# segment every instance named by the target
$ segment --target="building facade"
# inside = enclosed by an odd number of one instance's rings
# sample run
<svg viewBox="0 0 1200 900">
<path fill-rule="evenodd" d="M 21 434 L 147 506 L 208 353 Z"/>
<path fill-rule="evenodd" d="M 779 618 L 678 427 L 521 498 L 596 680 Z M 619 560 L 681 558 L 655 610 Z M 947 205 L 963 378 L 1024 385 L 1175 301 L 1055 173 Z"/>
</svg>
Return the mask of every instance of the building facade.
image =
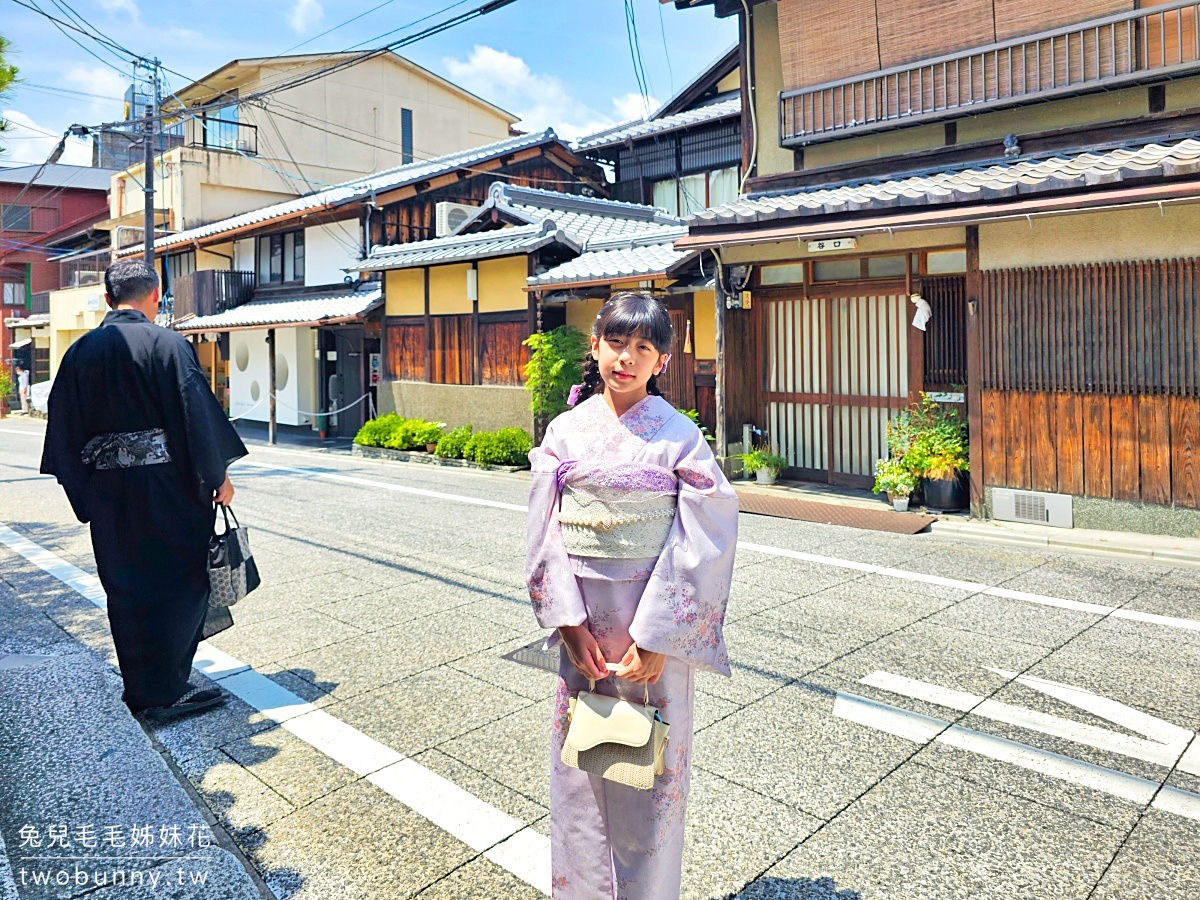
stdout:
<svg viewBox="0 0 1200 900">
<path fill-rule="evenodd" d="M 1196 136 L 1200 123 L 1200 51 L 1196 3 L 954 1 L 938 4 L 815 4 L 805 0 L 747 3 L 716 0 L 715 14 L 740 16 L 743 65 L 746 197 L 696 216 L 678 247 L 703 250 L 721 267 L 725 340 L 723 434 L 738 434 L 743 421 L 761 426 L 789 461 L 792 474 L 827 481 L 866 485 L 874 460 L 886 455 L 885 424 L 924 389 L 962 395 L 970 420 L 972 502 L 977 514 L 993 512 L 996 489 L 1016 490 L 1036 508 L 1052 494 L 1071 500 L 1075 525 L 1185 534 L 1200 533 L 1196 446 L 1200 417 L 1194 234 L 1200 215 Z M 934 317 L 924 333 L 913 327 L 913 293 L 930 303 Z"/>
</svg>

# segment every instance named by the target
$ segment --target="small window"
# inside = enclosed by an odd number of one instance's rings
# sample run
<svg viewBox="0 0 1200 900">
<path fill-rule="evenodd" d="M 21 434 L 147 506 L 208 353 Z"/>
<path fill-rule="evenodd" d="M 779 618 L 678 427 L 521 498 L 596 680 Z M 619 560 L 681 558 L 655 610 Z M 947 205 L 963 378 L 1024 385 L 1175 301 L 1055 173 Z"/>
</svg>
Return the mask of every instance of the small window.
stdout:
<svg viewBox="0 0 1200 900">
<path fill-rule="evenodd" d="M 927 254 L 926 268 L 927 274 L 957 274 L 966 272 L 966 250 L 938 251 L 932 251 Z"/>
<path fill-rule="evenodd" d="M 257 238 L 257 280 L 259 284 L 282 284 L 303 282 L 305 274 L 305 250 L 304 231 L 297 231 L 261 237 Z"/>
<path fill-rule="evenodd" d="M 679 184 L 681 201 L 679 215 L 684 216 L 691 215 L 707 207 L 707 176 L 702 173 L 684 176 L 679 179 Z"/>
<path fill-rule="evenodd" d="M 857 258 L 852 259 L 839 259 L 814 262 L 814 280 L 819 282 L 850 281 L 861 279 L 861 261 Z"/>
<path fill-rule="evenodd" d="M 187 251 L 182 253 L 168 255 L 168 269 L 171 282 L 194 273 L 196 269 L 196 251 Z"/>
<path fill-rule="evenodd" d="M 655 182 L 653 186 L 653 205 L 663 209 L 671 215 L 678 215 L 679 210 L 677 185 L 674 179 L 669 179 Z"/>
<path fill-rule="evenodd" d="M 26 205 L 7 205 L 0 207 L 0 231 L 10 231 L 27 232 L 31 231 L 31 207 Z"/>
<path fill-rule="evenodd" d="M 804 282 L 804 264 L 799 262 L 794 264 L 772 265 L 762 266 L 760 270 L 760 281 L 762 285 L 777 285 L 798 284 Z"/>
<path fill-rule="evenodd" d="M 739 174 L 737 167 L 715 170 L 709 174 L 709 207 L 716 207 L 738 200 Z"/>
<path fill-rule="evenodd" d="M 283 279 L 283 235 L 271 235 L 268 240 L 270 245 L 269 258 L 269 279 L 270 283 L 280 283 Z"/>
<path fill-rule="evenodd" d="M 402 164 L 408 164 L 412 162 L 414 158 L 413 141 L 413 117 L 412 110 L 407 108 L 401 108 L 401 142 Z"/>
<path fill-rule="evenodd" d="M 887 257 L 868 257 L 868 278 L 887 278 L 904 277 L 908 256 L 889 256 Z"/>
<path fill-rule="evenodd" d="M 3 282 L 3 289 L 2 300 L 3 304 L 12 306 L 21 305 L 25 305 L 25 287 L 23 283 L 19 282 Z"/>
</svg>

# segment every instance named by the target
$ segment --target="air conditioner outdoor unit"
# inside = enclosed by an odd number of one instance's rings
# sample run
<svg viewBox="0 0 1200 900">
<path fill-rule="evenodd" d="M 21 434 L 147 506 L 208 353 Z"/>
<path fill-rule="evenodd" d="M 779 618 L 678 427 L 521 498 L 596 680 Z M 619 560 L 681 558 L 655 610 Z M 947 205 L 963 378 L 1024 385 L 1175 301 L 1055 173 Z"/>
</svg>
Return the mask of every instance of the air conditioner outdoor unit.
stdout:
<svg viewBox="0 0 1200 900">
<path fill-rule="evenodd" d="M 995 488 L 992 492 L 993 517 L 999 520 L 1045 525 L 1064 528 L 1073 528 L 1073 513 L 1072 496 L 1063 494 Z"/>
<path fill-rule="evenodd" d="M 435 208 L 436 214 L 435 231 L 437 238 L 455 233 L 464 223 L 478 211 L 478 207 L 466 204 L 442 201 L 437 203 Z"/>
<path fill-rule="evenodd" d="M 236 149 L 241 152 L 251 152 L 252 148 L 250 141 L 245 139 L 238 139 L 236 142 Z"/>
</svg>

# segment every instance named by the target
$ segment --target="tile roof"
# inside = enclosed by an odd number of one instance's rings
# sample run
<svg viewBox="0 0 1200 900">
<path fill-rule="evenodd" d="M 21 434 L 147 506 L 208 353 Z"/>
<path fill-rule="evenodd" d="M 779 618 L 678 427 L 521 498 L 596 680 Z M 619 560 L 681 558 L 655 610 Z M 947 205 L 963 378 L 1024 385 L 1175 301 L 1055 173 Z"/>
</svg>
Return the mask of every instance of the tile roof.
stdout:
<svg viewBox="0 0 1200 900">
<path fill-rule="evenodd" d="M 373 248 L 367 261 L 347 268 L 358 271 L 405 268 L 409 266 L 526 253 L 554 240 L 579 252 L 605 242 L 648 242 L 673 240 L 687 233 L 683 220 L 654 207 L 538 189 L 518 187 L 497 181 L 491 186 L 487 200 L 457 234 L 429 240 Z M 474 233 L 468 231 L 476 224 L 490 219 L 493 212 L 516 225 L 505 229 Z"/>
<path fill-rule="evenodd" d="M 235 328 L 276 325 L 298 325 L 360 316 L 381 301 L 381 286 L 376 282 L 357 290 L 292 297 L 285 299 L 252 301 L 214 315 L 191 318 L 175 323 L 175 329 L 181 331 L 217 331 Z"/>
<path fill-rule="evenodd" d="M 558 141 L 552 128 L 429 160 L 412 163 L 257 209 L 155 240 L 155 248 L 165 248 L 180 243 L 186 243 L 302 212 L 329 209 L 423 181 L 436 176 L 522 150 Z M 117 256 L 141 253 L 141 244 L 119 249 Z"/>
<path fill-rule="evenodd" d="M 112 176 L 121 170 L 104 168 L 61 164 L 48 165 L 35 182 L 36 186 L 109 191 Z M 0 168 L 0 183 L 26 185 L 38 171 L 39 165 L 31 165 L 6 168 Z"/>
<path fill-rule="evenodd" d="M 453 235 L 428 240 L 374 248 L 368 259 L 347 267 L 349 271 L 366 271 L 399 269 L 423 265 L 453 262 L 527 253 L 547 244 L 557 241 L 578 250 L 580 246 L 548 219 L 537 223 L 465 235 Z"/>
<path fill-rule="evenodd" d="M 953 204 L 1002 199 L 1043 192 L 1116 184 L 1127 180 L 1200 174 L 1200 140 L 1188 139 L 1169 145 L 1156 144 L 1032 160 L 919 175 L 882 182 L 861 183 L 797 192 L 752 196 L 696 213 L 687 219 L 693 227 L 763 222 L 779 219 L 932 204 Z"/>
<path fill-rule="evenodd" d="M 739 116 L 741 112 L 741 99 L 737 96 L 660 118 L 647 120 L 631 120 L 578 139 L 571 144 L 573 150 L 581 151 L 621 144 L 628 140 L 634 140 L 685 128 Z"/>
<path fill-rule="evenodd" d="M 673 247 L 673 240 L 686 234 L 687 230 L 682 227 L 664 241 L 662 235 L 655 235 L 652 239 L 597 242 L 576 258 L 528 279 L 530 286 L 549 286 L 662 275 L 675 264 L 695 254 L 695 251 L 677 250 Z"/>
</svg>

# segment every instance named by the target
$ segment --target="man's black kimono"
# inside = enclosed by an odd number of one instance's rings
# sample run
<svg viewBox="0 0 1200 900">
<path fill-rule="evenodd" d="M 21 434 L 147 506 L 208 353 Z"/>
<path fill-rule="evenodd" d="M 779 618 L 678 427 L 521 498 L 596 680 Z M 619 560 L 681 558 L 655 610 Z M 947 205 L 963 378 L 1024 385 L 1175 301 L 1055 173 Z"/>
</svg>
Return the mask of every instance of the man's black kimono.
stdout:
<svg viewBox="0 0 1200 900">
<path fill-rule="evenodd" d="M 99 578 L 107 594 L 109 618 L 125 688 L 124 699 L 133 711 L 172 704 L 184 693 L 198 640 L 233 623 L 225 609 L 208 616 L 207 543 L 213 527 L 213 494 L 224 481 L 227 465 L 248 452 L 212 393 L 190 344 L 180 334 L 153 324 L 138 310 L 120 309 L 109 312 L 99 327 L 73 343 L 62 360 L 49 397 L 49 421 L 40 471 L 58 477 L 80 522 L 89 522 Z M 112 453 L 104 463 L 85 463 L 80 455 L 101 436 L 151 432 L 162 429 L 170 461 L 147 464 L 126 453 L 122 461 Z"/>
</svg>

